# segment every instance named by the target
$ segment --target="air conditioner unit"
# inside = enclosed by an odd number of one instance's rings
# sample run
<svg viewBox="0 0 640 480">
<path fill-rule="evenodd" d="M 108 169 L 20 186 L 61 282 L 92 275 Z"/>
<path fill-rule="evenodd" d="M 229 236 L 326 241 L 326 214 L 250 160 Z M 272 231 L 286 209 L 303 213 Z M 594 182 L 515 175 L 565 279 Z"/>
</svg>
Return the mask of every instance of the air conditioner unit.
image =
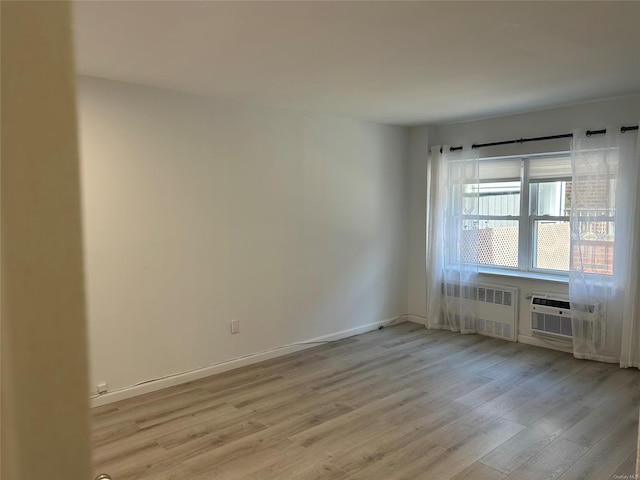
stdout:
<svg viewBox="0 0 640 480">
<path fill-rule="evenodd" d="M 531 298 L 530 310 L 531 314 L 531 330 L 535 333 L 539 333 L 552 335 L 569 339 L 573 337 L 572 326 L 572 307 L 568 298 L 556 296 L 555 297 L 545 294 L 533 294 Z M 598 315 L 598 304 L 585 304 L 582 309 L 581 319 L 591 325 L 589 328 L 594 328 Z"/>
</svg>

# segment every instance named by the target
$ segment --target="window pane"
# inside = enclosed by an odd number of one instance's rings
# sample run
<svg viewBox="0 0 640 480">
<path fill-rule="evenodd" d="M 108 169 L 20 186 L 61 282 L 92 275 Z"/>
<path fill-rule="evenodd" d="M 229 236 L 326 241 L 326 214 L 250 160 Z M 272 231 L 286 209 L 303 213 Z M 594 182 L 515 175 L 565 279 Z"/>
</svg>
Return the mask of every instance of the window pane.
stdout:
<svg viewBox="0 0 640 480">
<path fill-rule="evenodd" d="M 518 267 L 518 255 L 519 221 L 515 220 L 500 220 L 480 221 L 468 219 L 463 221 L 462 243 L 460 249 L 461 261 L 468 263 L 475 263 L 486 265 L 514 267 Z"/>
<path fill-rule="evenodd" d="M 519 216 L 520 212 L 520 182 L 492 182 L 469 185 L 465 185 L 464 196 L 464 214 L 469 215 L 513 216 Z"/>
<path fill-rule="evenodd" d="M 517 179 L 521 178 L 521 168 L 522 162 L 520 158 L 511 158 L 513 159 L 487 160 L 480 160 L 478 173 L 481 181 L 490 181 L 492 180 L 499 181 L 506 179 Z"/>
<path fill-rule="evenodd" d="M 534 220 L 534 247 L 533 264 L 534 268 L 546 269 L 564 271 L 568 271 L 570 263 L 570 230 L 568 221 L 556 221 Z"/>
<path fill-rule="evenodd" d="M 529 176 L 532 181 L 548 178 L 572 177 L 571 160 L 570 155 L 562 155 L 557 157 L 545 157 L 531 158 L 530 163 Z"/>
<path fill-rule="evenodd" d="M 579 216 L 615 216 L 615 198 L 617 186 L 617 180 L 609 178 L 594 178 L 592 179 L 579 181 L 575 189 L 575 196 L 579 204 L 575 205 L 576 211 Z M 569 203 L 571 200 L 571 193 L 569 193 Z"/>
<path fill-rule="evenodd" d="M 579 240 L 574 242 L 573 249 L 573 269 L 587 273 L 593 273 L 611 275 L 613 274 L 613 269 L 615 230 L 615 223 L 606 221 L 590 221 L 581 219 L 579 222 Z"/>
<path fill-rule="evenodd" d="M 555 181 L 551 182 L 531 183 L 530 196 L 531 208 L 533 215 L 568 216 L 571 205 L 571 181 Z"/>
</svg>

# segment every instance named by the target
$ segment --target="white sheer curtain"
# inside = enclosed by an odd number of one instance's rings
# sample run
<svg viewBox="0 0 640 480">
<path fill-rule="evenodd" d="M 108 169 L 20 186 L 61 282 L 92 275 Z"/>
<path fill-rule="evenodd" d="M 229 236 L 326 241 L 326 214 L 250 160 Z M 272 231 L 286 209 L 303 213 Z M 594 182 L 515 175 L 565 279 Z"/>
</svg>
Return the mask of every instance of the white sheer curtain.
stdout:
<svg viewBox="0 0 640 480">
<path fill-rule="evenodd" d="M 608 127 L 607 134 L 588 137 L 581 131 L 575 131 L 572 143 L 571 227 L 572 261 L 569 283 L 570 300 L 572 305 L 573 350 L 576 357 L 609 362 L 619 362 L 622 367 L 640 367 L 640 303 L 638 282 L 640 261 L 640 164 L 637 132 L 618 133 L 620 128 Z"/>
<path fill-rule="evenodd" d="M 479 165 L 477 152 L 468 147 L 461 151 L 451 152 L 448 146 L 432 148 L 429 160 L 428 178 L 427 265 L 427 327 L 444 329 L 464 333 L 477 333 L 477 318 L 475 297 L 477 293 L 477 227 L 478 203 Z"/>
</svg>

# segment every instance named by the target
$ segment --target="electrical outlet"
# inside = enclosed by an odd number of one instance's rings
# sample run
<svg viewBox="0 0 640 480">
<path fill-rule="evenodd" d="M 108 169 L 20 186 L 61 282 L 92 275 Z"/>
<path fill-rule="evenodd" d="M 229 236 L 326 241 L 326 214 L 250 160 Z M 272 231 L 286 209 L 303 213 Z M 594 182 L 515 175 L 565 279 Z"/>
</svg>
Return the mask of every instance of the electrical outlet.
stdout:
<svg viewBox="0 0 640 480">
<path fill-rule="evenodd" d="M 107 383 L 101 383 L 97 385 L 97 390 L 98 394 L 103 394 L 107 392 L 108 388 Z"/>
<path fill-rule="evenodd" d="M 231 320 L 231 333 L 234 334 L 239 333 L 240 329 L 240 323 L 239 319 L 233 319 L 235 320 Z"/>
</svg>

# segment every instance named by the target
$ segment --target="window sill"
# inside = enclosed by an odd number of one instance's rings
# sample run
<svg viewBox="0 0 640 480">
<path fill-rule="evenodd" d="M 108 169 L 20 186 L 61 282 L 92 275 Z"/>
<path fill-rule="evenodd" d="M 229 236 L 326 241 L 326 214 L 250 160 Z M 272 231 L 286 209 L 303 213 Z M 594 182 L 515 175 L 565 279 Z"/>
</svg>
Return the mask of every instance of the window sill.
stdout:
<svg viewBox="0 0 640 480">
<path fill-rule="evenodd" d="M 519 278 L 531 280 L 539 280 L 564 284 L 568 284 L 569 279 L 567 275 L 558 275 L 536 272 L 527 272 L 521 271 L 486 268 L 479 268 L 478 273 L 482 275 L 507 277 L 514 278 Z"/>
</svg>

